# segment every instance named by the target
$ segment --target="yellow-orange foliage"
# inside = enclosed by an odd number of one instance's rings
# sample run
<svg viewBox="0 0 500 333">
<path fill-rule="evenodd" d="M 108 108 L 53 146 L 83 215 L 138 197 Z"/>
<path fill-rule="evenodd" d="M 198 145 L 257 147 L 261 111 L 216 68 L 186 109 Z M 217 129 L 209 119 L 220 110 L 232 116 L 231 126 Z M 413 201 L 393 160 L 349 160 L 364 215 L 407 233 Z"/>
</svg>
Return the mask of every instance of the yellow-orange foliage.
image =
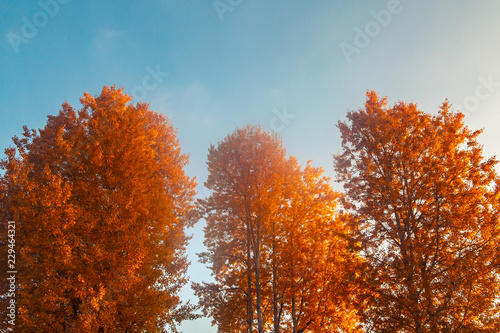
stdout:
<svg viewBox="0 0 500 333">
<path fill-rule="evenodd" d="M 343 152 L 335 157 L 335 166 L 346 192 L 346 204 L 355 214 L 353 226 L 359 229 L 358 235 L 363 253 L 369 264 L 363 275 L 367 287 L 372 291 L 368 295 L 370 309 L 363 313 L 367 329 L 371 332 L 499 332 L 499 308 L 496 304 L 500 295 L 498 258 L 500 198 L 499 179 L 494 169 L 496 158 L 484 159 L 477 137 L 481 131 L 472 131 L 463 125 L 463 114 L 451 112 L 449 102 L 444 102 L 436 116 L 421 112 L 414 103 L 397 102 L 393 107 L 388 107 L 386 98 L 380 99 L 375 92 L 370 91 L 363 109 L 347 114 L 348 122 L 339 122 L 342 139 Z"/>
<path fill-rule="evenodd" d="M 65 102 L 58 116 L 49 116 L 47 124 L 40 132 L 25 130 L 23 139 L 13 138 L 17 148 L 6 149 L 7 157 L 1 164 L 6 173 L 1 177 L 1 207 L 4 218 L 1 223 L 11 219 L 17 222 L 18 279 L 16 332 L 162 332 L 166 325 L 173 327 L 180 321 L 191 317 L 190 306 L 180 302 L 177 293 L 186 282 L 187 263 L 184 252 L 187 239 L 183 229 L 192 223 L 189 213 L 193 207 L 195 181 L 185 175 L 183 168 L 188 162 L 188 157 L 181 152 L 174 128 L 163 116 L 149 110 L 147 104 L 130 105 L 131 97 L 112 87 L 104 87 L 100 96 L 94 97 L 86 93 L 81 99 L 84 108 L 77 112 Z"/>
<path fill-rule="evenodd" d="M 359 257 L 351 245 L 351 234 L 345 222 L 349 215 L 337 212 L 337 202 L 341 196 L 330 187 L 330 179 L 322 175 L 324 169 L 312 167 L 309 163 L 303 170 L 292 156 L 289 160 L 291 168 L 287 169 L 287 183 L 283 194 L 286 203 L 282 205 L 278 216 L 275 217 L 276 230 L 271 236 L 275 241 L 275 247 L 277 266 L 276 270 L 278 289 L 282 292 L 283 316 L 281 326 L 283 332 L 356 332 L 360 330 L 358 317 L 356 313 L 359 305 L 355 302 L 356 290 L 355 275 L 361 264 Z"/>
<path fill-rule="evenodd" d="M 220 332 L 333 332 L 343 328 L 354 333 L 357 328 L 357 318 L 353 306 L 352 272 L 358 266 L 359 258 L 350 250 L 349 233 L 336 209 L 339 194 L 330 189 L 329 179 L 321 175 L 324 170 L 307 165 L 303 170 L 293 157 L 287 158 L 279 137 L 254 126 L 247 126 L 237 130 L 209 150 L 208 161 L 209 176 L 205 186 L 214 192 L 201 203 L 207 223 L 205 230 L 207 251 L 202 256 L 202 261 L 210 265 L 215 282 L 194 286 L 205 314 L 212 317 Z"/>
</svg>

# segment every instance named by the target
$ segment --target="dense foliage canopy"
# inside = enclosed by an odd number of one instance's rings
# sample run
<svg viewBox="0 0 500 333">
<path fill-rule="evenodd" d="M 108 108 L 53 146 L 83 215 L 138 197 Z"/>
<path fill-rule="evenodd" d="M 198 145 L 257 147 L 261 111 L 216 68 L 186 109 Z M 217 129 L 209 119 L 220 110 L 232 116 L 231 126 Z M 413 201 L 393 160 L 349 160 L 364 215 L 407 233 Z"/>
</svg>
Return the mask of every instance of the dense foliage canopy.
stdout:
<svg viewBox="0 0 500 333">
<path fill-rule="evenodd" d="M 3 229 L 8 219 L 16 222 L 17 307 L 16 332 L 162 332 L 167 324 L 174 328 L 181 320 L 191 318 L 190 306 L 181 303 L 177 294 L 186 281 L 187 262 L 184 252 L 187 240 L 184 230 L 191 222 L 195 182 L 184 174 L 183 169 L 189 158 L 181 153 L 175 130 L 163 116 L 149 110 L 147 104 L 129 105 L 131 98 L 113 87 L 104 87 L 100 96 L 94 97 L 86 93 L 81 100 L 83 108 L 77 112 L 65 102 L 58 116 L 50 116 L 46 126 L 38 131 L 26 129 L 22 138 L 14 138 L 15 148 L 6 149 L 7 158 L 2 161 L 3 175 L 0 180 L 0 205 Z M 2 254 L 6 251 L 6 232 L 2 232 Z M 2 303 L 1 312 L 5 311 L 6 305 Z M 2 268 L 2 283 L 5 278 Z"/>
<path fill-rule="evenodd" d="M 340 181 L 344 183 L 346 205 L 354 215 L 352 226 L 357 230 L 362 252 L 369 265 L 363 274 L 369 293 L 370 308 L 362 314 L 369 332 L 499 332 L 500 324 L 498 301 L 500 295 L 498 247 L 500 232 L 500 181 L 494 167 L 497 162 L 495 158 L 485 159 L 477 139 L 481 131 L 470 131 L 463 123 L 464 114 L 451 112 L 449 102 L 444 102 L 436 116 L 421 112 L 414 103 L 398 102 L 392 107 L 387 107 L 387 101 L 372 91 L 367 94 L 365 107 L 347 114 L 348 122 L 339 122 L 342 139 L 343 152 L 335 157 L 335 167 Z"/>
</svg>

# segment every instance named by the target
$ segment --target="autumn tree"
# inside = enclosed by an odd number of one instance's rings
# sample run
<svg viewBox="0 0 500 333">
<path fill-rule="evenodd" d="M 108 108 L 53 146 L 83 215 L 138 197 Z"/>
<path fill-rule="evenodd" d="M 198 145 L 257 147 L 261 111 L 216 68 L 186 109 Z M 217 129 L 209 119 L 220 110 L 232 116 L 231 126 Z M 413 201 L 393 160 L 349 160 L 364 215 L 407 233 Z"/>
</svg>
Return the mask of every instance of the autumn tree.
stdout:
<svg viewBox="0 0 500 333">
<path fill-rule="evenodd" d="M 254 126 L 247 126 L 237 130 L 215 146 L 211 146 L 208 157 L 209 175 L 205 186 L 213 192 L 201 205 L 207 224 L 205 230 L 205 241 L 208 251 L 201 256 L 203 262 L 209 265 L 216 282 L 193 285 L 205 313 L 212 317 L 220 332 L 316 332 L 335 331 L 341 327 L 355 329 L 357 321 L 351 302 L 349 275 L 357 262 L 356 254 L 350 250 L 348 231 L 335 208 L 339 195 L 330 188 L 329 179 L 322 175 L 323 169 L 308 166 L 302 169 L 293 157 L 287 158 L 279 137 Z"/>
<path fill-rule="evenodd" d="M 283 315 L 280 321 L 283 322 L 283 332 L 357 332 L 360 328 L 356 311 L 361 307 L 356 301 L 357 288 L 355 275 L 362 263 L 352 243 L 351 234 L 346 221 L 350 216 L 337 212 L 337 202 L 341 196 L 330 187 L 330 178 L 323 176 L 324 169 L 312 167 L 309 163 L 303 169 L 292 156 L 290 160 L 291 166 L 287 171 L 287 183 L 284 191 L 285 201 L 275 219 L 276 228 L 273 233 L 272 253 L 276 252 L 276 268 L 272 273 L 278 280 L 278 289 L 282 294 L 280 299 L 283 305 Z M 274 333 L 280 333 L 275 328 Z"/>
<path fill-rule="evenodd" d="M 477 139 L 481 131 L 472 131 L 463 124 L 464 114 L 450 111 L 450 103 L 444 102 L 435 116 L 420 111 L 414 103 L 398 102 L 388 108 L 386 98 L 380 99 L 375 92 L 369 91 L 364 108 L 348 113 L 346 122 L 338 122 L 342 138 L 342 153 L 335 156 L 335 167 L 340 181 L 344 183 L 346 197 L 345 204 L 354 214 L 353 225 L 358 231 L 357 236 L 362 248 L 363 255 L 369 265 L 363 273 L 370 290 L 367 294 L 370 307 L 364 314 L 366 330 L 370 332 L 498 332 L 499 314 L 498 300 L 500 295 L 498 258 L 499 224 L 499 179 L 494 169 L 496 158 L 485 159 Z"/>
<path fill-rule="evenodd" d="M 269 300 L 265 296 L 269 292 L 263 292 L 263 288 L 270 288 L 265 282 L 271 277 L 267 268 L 268 256 L 263 240 L 265 233 L 265 224 L 269 217 L 279 206 L 281 185 L 283 181 L 283 173 L 278 171 L 284 167 L 285 159 L 285 152 L 278 138 L 256 127 L 248 126 L 237 130 L 216 146 L 212 145 L 209 150 L 208 163 L 209 174 L 205 186 L 214 193 L 202 203 L 207 224 L 205 230 L 205 244 L 209 251 L 202 255 L 202 262 L 209 264 L 216 282 L 203 287 L 199 285 L 194 288 L 202 300 L 205 312 L 213 317 L 218 326 L 220 332 L 234 332 L 236 328 L 242 327 L 245 331 L 253 332 L 255 315 L 258 332 L 262 332 L 271 322 L 269 304 Z M 245 315 L 237 318 L 236 314 Z M 219 302 L 215 302 L 215 294 Z"/>
<path fill-rule="evenodd" d="M 193 223 L 192 213 L 195 182 L 184 173 L 183 168 L 188 162 L 188 157 L 181 153 L 175 130 L 167 119 L 150 109 L 146 103 L 130 104 L 131 97 L 114 87 L 104 87 L 100 96 L 94 97 L 87 93 L 81 99 L 83 108 L 77 112 L 66 102 L 57 116 L 49 116 L 46 126 L 38 131 L 25 129 L 22 138 L 14 137 L 15 148 L 7 148 L 2 168 L 0 204 L 3 224 L 8 220 L 16 221 L 17 235 L 16 243 L 18 279 L 16 332 L 164 332 L 169 325 L 174 332 L 177 324 L 192 317 L 192 306 L 179 301 L 178 292 L 186 282 L 187 259 L 184 252 L 187 240 L 184 229 Z"/>
<path fill-rule="evenodd" d="M 272 239 L 273 278 L 277 280 L 276 289 L 280 295 L 279 328 L 275 325 L 274 333 L 285 332 L 299 333 L 304 332 L 360 332 L 359 319 L 355 311 L 363 306 L 357 302 L 356 274 L 362 263 L 352 242 L 350 230 L 345 222 L 350 218 L 348 214 L 340 213 L 337 209 L 337 203 L 341 196 L 330 187 L 330 178 L 323 176 L 324 169 L 311 167 L 309 161 L 305 168 L 300 167 L 294 157 L 289 157 L 289 166 L 286 170 L 286 181 L 282 194 L 284 199 L 278 212 L 271 221 L 270 235 Z"/>
</svg>

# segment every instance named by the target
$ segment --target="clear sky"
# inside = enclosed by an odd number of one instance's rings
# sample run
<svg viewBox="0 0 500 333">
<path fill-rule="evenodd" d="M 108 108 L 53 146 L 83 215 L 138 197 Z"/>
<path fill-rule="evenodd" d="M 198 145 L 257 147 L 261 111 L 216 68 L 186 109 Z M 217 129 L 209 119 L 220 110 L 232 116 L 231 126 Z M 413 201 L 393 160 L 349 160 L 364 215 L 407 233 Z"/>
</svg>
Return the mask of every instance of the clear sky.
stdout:
<svg viewBox="0 0 500 333">
<path fill-rule="evenodd" d="M 345 119 L 345 112 L 363 106 L 366 91 L 372 89 L 389 98 L 390 105 L 399 100 L 415 101 L 423 111 L 435 113 L 445 98 L 467 114 L 466 123 L 473 129 L 486 128 L 481 138 L 487 156 L 500 153 L 498 135 L 500 120 L 500 1 L 373 0 L 369 1 L 297 0 L 200 0 L 103 1 L 49 0 L 34 1 L 1 0 L 0 6 L 0 148 L 11 146 L 11 137 L 20 133 L 24 124 L 31 128 L 43 128 L 48 114 L 56 114 L 65 99 L 79 110 L 79 99 L 86 90 L 97 96 L 104 85 L 117 85 L 140 100 L 149 102 L 152 109 L 166 115 L 177 129 L 183 151 L 192 157 L 186 172 L 198 179 L 200 196 L 204 196 L 203 183 L 207 175 L 205 162 L 208 148 L 245 123 L 260 123 L 263 127 L 279 130 L 288 153 L 297 157 L 302 164 L 313 159 L 313 165 L 325 167 L 327 175 L 333 176 L 332 155 L 341 150 L 336 122 Z M 210 274 L 197 260 L 195 253 L 203 250 L 203 220 L 189 232 L 194 234 L 189 250 L 191 280 L 197 282 L 210 279 Z M 183 325 L 183 333 L 215 332 L 207 318 Z M 195 300 L 188 288 L 183 293 L 183 297 Z"/>
</svg>

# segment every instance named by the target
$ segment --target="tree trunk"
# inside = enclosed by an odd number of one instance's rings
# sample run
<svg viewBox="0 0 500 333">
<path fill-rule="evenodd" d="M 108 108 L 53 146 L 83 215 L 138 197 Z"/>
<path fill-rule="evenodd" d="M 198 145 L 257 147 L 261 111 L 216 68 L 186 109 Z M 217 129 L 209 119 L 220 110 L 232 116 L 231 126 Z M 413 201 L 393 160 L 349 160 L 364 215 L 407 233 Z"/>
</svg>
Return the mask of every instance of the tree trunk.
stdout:
<svg viewBox="0 0 500 333">
<path fill-rule="evenodd" d="M 260 228 L 257 224 L 257 231 L 256 238 L 254 244 L 254 254 L 255 274 L 256 296 L 256 305 L 258 325 L 258 332 L 263 333 L 264 331 L 263 325 L 262 306 L 261 284 L 260 279 Z"/>
<path fill-rule="evenodd" d="M 252 266 L 251 261 L 250 238 L 250 230 L 248 230 L 247 241 L 247 300 L 248 322 L 248 333 L 252 333 L 253 331 L 253 315 L 252 294 L 252 285 L 251 268 Z"/>
<path fill-rule="evenodd" d="M 296 297 L 292 296 L 291 308 L 292 322 L 293 327 L 292 330 L 293 333 L 297 333 L 297 328 L 298 324 L 296 316 L 296 309 L 295 298 Z"/>
<path fill-rule="evenodd" d="M 277 282 L 276 253 L 276 239 L 275 241 L 276 233 L 275 228 L 275 224 L 273 221 L 273 239 L 272 250 L 273 256 L 272 261 L 273 259 L 272 268 L 272 274 L 273 302 L 273 315 L 274 329 L 274 333 L 280 333 L 280 320 L 278 310 Z"/>
</svg>

